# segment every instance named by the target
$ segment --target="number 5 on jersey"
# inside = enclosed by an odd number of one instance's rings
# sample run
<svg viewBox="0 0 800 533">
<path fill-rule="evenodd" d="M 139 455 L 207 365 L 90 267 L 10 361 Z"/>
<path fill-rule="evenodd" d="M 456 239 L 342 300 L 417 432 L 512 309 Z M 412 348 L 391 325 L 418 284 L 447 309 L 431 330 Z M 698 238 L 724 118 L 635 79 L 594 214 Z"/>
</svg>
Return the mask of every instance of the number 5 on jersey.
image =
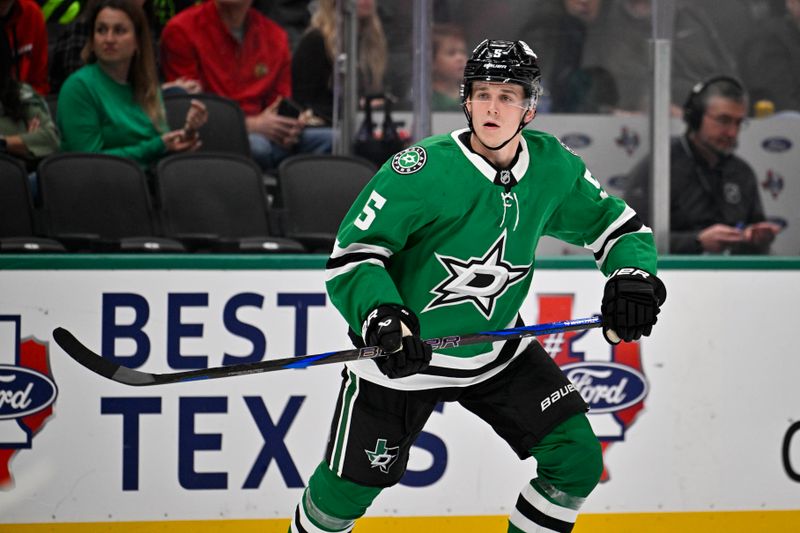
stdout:
<svg viewBox="0 0 800 533">
<path fill-rule="evenodd" d="M 354 222 L 354 225 L 361 230 L 367 230 L 375 219 L 376 215 L 376 210 L 380 210 L 384 205 L 387 200 L 375 191 L 372 191 L 361 213 Z"/>
</svg>

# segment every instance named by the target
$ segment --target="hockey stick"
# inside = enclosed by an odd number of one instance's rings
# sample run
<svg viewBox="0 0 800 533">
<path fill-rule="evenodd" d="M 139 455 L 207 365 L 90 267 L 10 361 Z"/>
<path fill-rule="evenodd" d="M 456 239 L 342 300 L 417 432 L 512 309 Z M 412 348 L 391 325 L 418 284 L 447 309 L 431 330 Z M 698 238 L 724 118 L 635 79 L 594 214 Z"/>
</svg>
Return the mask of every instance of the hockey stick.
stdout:
<svg viewBox="0 0 800 533">
<path fill-rule="evenodd" d="M 278 370 L 306 368 L 312 366 L 374 358 L 384 355 L 379 347 L 370 347 L 256 362 L 203 369 L 157 374 L 127 368 L 88 349 L 67 330 L 60 327 L 53 331 L 54 340 L 67 354 L 79 363 L 93 372 L 116 382 L 134 386 L 146 386 L 259 373 Z M 435 350 L 505 340 L 513 340 L 528 337 L 601 327 L 601 316 L 592 317 L 491 331 L 461 336 L 452 336 L 429 339 L 425 341 Z"/>
</svg>

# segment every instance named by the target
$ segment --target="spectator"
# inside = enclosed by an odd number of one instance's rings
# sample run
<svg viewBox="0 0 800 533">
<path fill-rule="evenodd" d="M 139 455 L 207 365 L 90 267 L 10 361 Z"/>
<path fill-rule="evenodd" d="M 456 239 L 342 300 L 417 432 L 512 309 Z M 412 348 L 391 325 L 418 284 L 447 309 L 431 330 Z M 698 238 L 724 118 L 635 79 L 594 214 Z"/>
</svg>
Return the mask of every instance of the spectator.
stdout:
<svg viewBox="0 0 800 533">
<path fill-rule="evenodd" d="M 688 129 L 684 136 L 672 140 L 670 153 L 671 163 L 670 204 L 670 253 L 685 254 L 730 252 L 739 254 L 768 253 L 770 244 L 780 229 L 778 225 L 766 222 L 755 175 L 750 165 L 734 154 L 740 129 L 746 119 L 747 97 L 737 79 L 719 76 L 694 86 L 684 106 L 684 118 Z M 649 156 L 637 165 L 630 173 L 626 201 L 649 225 L 648 180 L 650 163 Z"/>
<path fill-rule="evenodd" d="M 625 111 L 643 111 L 647 109 L 651 74 L 650 66 L 650 41 L 652 37 L 652 0 L 611 0 L 607 17 L 603 24 L 595 24 L 589 29 L 584 46 L 583 67 L 601 67 L 611 73 L 616 82 L 619 97 L 618 108 Z M 696 81 L 716 74 L 737 75 L 737 67 L 731 53 L 723 43 L 712 22 L 701 9 L 692 3 L 684 0 L 677 0 L 672 25 L 673 32 L 672 71 L 672 94 L 673 110 L 676 115 L 680 114 L 680 103 Z"/>
<path fill-rule="evenodd" d="M 752 42 L 743 49 L 743 69 L 746 83 L 754 101 L 769 100 L 773 102 L 776 111 L 791 110 L 800 112 L 800 0 L 785 0 L 787 14 L 783 17 L 771 20 Z"/>
<path fill-rule="evenodd" d="M 45 24 L 41 9 L 33 0 L 0 0 L 0 19 L 6 36 L 11 46 L 15 64 L 13 72 L 14 77 L 19 81 L 27 83 L 35 89 L 41 96 L 49 94 L 48 73 L 48 38 Z"/>
<path fill-rule="evenodd" d="M 102 153 L 132 158 L 146 169 L 167 153 L 195 150 L 201 143 L 197 131 L 206 121 L 207 113 L 202 102 L 193 101 L 186 118 L 185 128 L 167 132 L 162 100 L 156 76 L 155 61 L 148 27 L 143 10 L 132 0 L 99 0 L 88 20 L 93 33 L 84 50 L 84 58 L 87 64 L 68 77 L 59 94 L 58 107 L 70 111 L 58 114 L 57 120 L 63 136 L 62 150 Z"/>
<path fill-rule="evenodd" d="M 88 18 L 98 0 L 88 0 L 80 16 L 75 20 L 66 25 L 59 34 L 52 48 L 52 60 L 50 70 L 50 84 L 52 93 L 57 94 L 66 78 L 73 72 L 83 66 L 82 52 L 92 32 L 90 26 Z M 202 88 L 197 80 L 189 80 L 181 78 L 172 82 L 162 84 L 162 89 L 165 93 L 174 91 L 195 94 L 199 93 Z M 150 14 L 152 10 L 152 2 L 147 0 L 135 0 L 145 12 L 154 44 L 156 39 L 156 17 Z M 167 7 L 160 3 L 160 8 Z"/>
<path fill-rule="evenodd" d="M 309 26 L 311 14 L 311 0 L 254 0 L 253 7 L 272 20 L 279 24 L 287 33 L 290 44 L 290 49 L 295 50 L 300 38 Z"/>
<path fill-rule="evenodd" d="M 461 28 L 453 24 L 438 24 L 433 26 L 432 37 L 432 91 L 431 110 L 436 111 L 462 111 L 460 91 L 464 68 L 466 64 L 468 52 L 464 33 Z"/>
<path fill-rule="evenodd" d="M 559 113 L 570 112 L 594 113 L 599 112 L 609 112 L 617 105 L 617 90 L 612 76 L 602 67 L 582 67 L 585 43 L 588 32 L 605 25 L 603 8 L 612 0 L 577 0 L 541 0 L 526 26 L 526 41 L 534 43 L 538 54 L 552 59 L 543 63 L 543 83 L 544 93 L 539 110 Z"/>
<path fill-rule="evenodd" d="M 309 29 L 304 33 L 299 42 L 292 61 L 292 85 L 295 100 L 303 106 L 311 109 L 329 125 L 332 121 L 332 115 L 334 98 L 333 89 L 333 60 L 341 44 L 338 29 L 340 23 L 335 0 L 321 0 L 312 17 Z M 387 46 L 381 22 L 377 15 L 374 0 L 358 0 L 356 7 L 359 25 L 358 62 L 358 92 L 362 97 L 382 93 L 387 59 Z"/>
<path fill-rule="evenodd" d="M 48 55 L 50 64 L 52 64 L 52 48 L 53 44 L 67 27 L 78 18 L 82 10 L 82 0 L 36 0 L 42 11 L 49 43 L 49 50 Z"/>
<path fill-rule="evenodd" d="M 57 94 L 67 77 L 85 64 L 81 57 L 83 49 L 92 34 L 88 17 L 98 0 L 88 0 L 79 16 L 63 27 L 52 46 L 52 59 L 49 74 L 50 88 L 53 94 Z"/>
<path fill-rule="evenodd" d="M 0 152 L 5 152 L 22 160 L 31 174 L 31 192 L 34 198 L 38 197 L 37 182 L 33 173 L 40 159 L 58 150 L 59 146 L 59 135 L 50 115 L 46 101 L 27 84 L 19 82 L 11 76 L 14 67 L 12 51 L 10 45 L 4 35 L 0 35 Z"/>
<path fill-rule="evenodd" d="M 725 8 L 721 10 L 719 0 L 694 0 L 694 5 L 705 13 L 707 17 L 711 19 L 721 39 L 730 52 L 738 59 L 747 49 L 751 40 L 764 29 L 764 24 L 773 18 L 779 18 L 785 14 L 784 0 L 726 0 L 724 4 Z"/>
<path fill-rule="evenodd" d="M 154 40 L 154 42 L 158 42 L 162 31 L 167 22 L 179 12 L 200 2 L 202 0 L 152 0 L 152 2 L 147 2 L 148 6 L 146 13 L 151 24 L 151 28 Z"/>
<path fill-rule="evenodd" d="M 275 169 L 283 159 L 294 153 L 319 153 L 330 152 L 332 141 L 331 128 L 306 128 L 305 117 L 284 116 L 278 113 L 280 101 L 291 98 L 291 57 L 286 32 L 277 24 L 251 7 L 252 0 L 212 0 L 184 10 L 169 21 L 161 34 L 162 65 L 167 81 L 182 77 L 199 80 L 205 90 L 232 99 L 239 104 L 245 114 L 252 155 L 264 170 Z"/>
</svg>

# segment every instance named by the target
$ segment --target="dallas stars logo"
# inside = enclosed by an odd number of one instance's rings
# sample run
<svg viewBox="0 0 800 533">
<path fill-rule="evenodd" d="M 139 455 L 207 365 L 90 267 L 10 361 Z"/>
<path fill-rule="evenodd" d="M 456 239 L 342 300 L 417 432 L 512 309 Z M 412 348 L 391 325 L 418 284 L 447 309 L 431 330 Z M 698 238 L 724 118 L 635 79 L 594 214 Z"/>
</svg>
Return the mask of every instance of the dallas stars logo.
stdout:
<svg viewBox="0 0 800 533">
<path fill-rule="evenodd" d="M 392 161 L 392 168 L 397 172 L 404 175 L 414 173 L 421 169 L 425 165 L 427 157 L 426 152 L 423 148 L 417 146 L 413 146 L 395 155 Z"/>
<path fill-rule="evenodd" d="M 400 447 L 393 447 L 387 448 L 387 439 L 377 439 L 375 450 L 365 450 L 365 451 L 370 461 L 370 468 L 379 468 L 383 473 L 387 473 L 398 457 L 397 451 Z"/>
<path fill-rule="evenodd" d="M 465 261 L 457 258 L 436 254 L 437 258 L 450 275 L 430 292 L 437 296 L 424 308 L 423 312 L 440 307 L 468 302 L 472 303 L 485 318 L 490 319 L 494 310 L 496 302 L 511 286 L 523 280 L 530 271 L 531 265 L 513 265 L 503 259 L 507 233 L 505 230 L 482 257 L 473 257 Z"/>
</svg>

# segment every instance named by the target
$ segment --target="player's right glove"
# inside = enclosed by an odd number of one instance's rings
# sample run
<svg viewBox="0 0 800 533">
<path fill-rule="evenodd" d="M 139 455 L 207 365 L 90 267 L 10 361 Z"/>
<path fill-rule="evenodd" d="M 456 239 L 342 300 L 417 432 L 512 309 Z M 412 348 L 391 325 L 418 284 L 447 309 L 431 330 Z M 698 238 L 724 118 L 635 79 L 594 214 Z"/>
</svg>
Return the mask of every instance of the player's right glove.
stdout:
<svg viewBox="0 0 800 533">
<path fill-rule="evenodd" d="M 385 304 L 377 307 L 368 314 L 362 329 L 362 337 L 368 346 L 379 346 L 388 355 L 374 359 L 382 373 L 393 379 L 410 376 L 424 370 L 428 367 L 432 354 L 432 348 L 419 337 L 419 321 L 412 311 L 406 307 L 394 304 Z"/>
<path fill-rule="evenodd" d="M 613 272 L 606 282 L 601 308 L 603 335 L 610 344 L 617 344 L 622 340 L 629 342 L 650 334 L 653 326 L 657 321 L 657 316 L 666 297 L 665 285 L 654 275 L 637 268 L 620 268 Z"/>
</svg>

